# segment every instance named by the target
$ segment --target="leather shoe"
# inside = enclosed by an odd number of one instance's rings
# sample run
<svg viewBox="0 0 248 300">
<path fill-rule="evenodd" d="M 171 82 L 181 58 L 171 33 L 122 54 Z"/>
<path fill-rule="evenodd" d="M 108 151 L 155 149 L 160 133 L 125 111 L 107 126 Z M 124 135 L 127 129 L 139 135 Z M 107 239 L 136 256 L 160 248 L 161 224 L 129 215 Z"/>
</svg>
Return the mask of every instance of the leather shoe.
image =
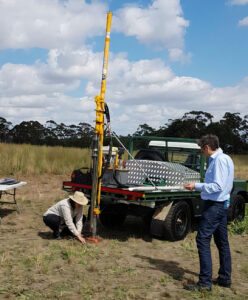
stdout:
<svg viewBox="0 0 248 300">
<path fill-rule="evenodd" d="M 198 291 L 202 292 L 205 291 L 209 292 L 211 291 L 211 287 L 201 285 L 197 283 L 198 284 L 190 285 L 185 285 L 184 288 L 185 289 L 189 291 Z"/>
<path fill-rule="evenodd" d="M 217 278 L 217 279 L 212 280 L 212 283 L 215 285 L 222 286 L 220 287 L 230 288 L 231 284 L 230 282 L 225 282 Z"/>
</svg>

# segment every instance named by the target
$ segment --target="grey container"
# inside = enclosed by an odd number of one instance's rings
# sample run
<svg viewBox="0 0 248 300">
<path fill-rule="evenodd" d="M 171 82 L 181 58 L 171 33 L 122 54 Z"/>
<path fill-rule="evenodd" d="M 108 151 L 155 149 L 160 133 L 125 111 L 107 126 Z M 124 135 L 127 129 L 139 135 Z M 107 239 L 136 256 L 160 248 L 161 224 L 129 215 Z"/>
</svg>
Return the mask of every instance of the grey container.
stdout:
<svg viewBox="0 0 248 300">
<path fill-rule="evenodd" d="M 114 169 L 116 170 L 111 169 L 107 169 L 104 174 L 102 180 L 102 185 L 105 186 L 113 186 L 126 185 L 128 181 L 128 174 L 129 170 L 127 169 Z"/>
</svg>

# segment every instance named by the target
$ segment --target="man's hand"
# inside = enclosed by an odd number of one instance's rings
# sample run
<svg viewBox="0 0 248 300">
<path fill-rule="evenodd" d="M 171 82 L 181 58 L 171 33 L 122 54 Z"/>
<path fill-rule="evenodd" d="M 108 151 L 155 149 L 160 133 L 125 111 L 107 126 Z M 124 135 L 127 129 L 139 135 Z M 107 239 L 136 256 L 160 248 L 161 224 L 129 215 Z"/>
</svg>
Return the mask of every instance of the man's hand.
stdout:
<svg viewBox="0 0 248 300">
<path fill-rule="evenodd" d="M 186 189 L 191 191 L 194 190 L 195 186 L 195 183 L 183 183 L 184 188 L 186 188 Z"/>
<path fill-rule="evenodd" d="M 80 233 L 77 237 L 79 241 L 83 244 L 87 243 L 86 242 L 84 238 L 83 238 L 81 234 Z"/>
</svg>

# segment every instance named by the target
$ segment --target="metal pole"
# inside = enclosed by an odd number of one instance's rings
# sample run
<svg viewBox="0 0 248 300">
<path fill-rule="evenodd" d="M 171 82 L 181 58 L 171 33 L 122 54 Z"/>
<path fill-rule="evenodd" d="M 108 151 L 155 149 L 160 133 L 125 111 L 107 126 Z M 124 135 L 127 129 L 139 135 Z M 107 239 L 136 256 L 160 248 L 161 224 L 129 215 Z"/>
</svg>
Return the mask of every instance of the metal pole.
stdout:
<svg viewBox="0 0 248 300">
<path fill-rule="evenodd" d="M 92 237 L 95 238 L 96 236 L 96 228 L 94 218 L 94 212 L 97 194 L 98 176 L 98 155 L 99 145 L 98 136 L 96 133 L 93 140 L 92 154 L 93 168 L 92 173 L 93 171 L 92 186 L 91 200 L 90 213 L 90 232 L 92 233 Z"/>
</svg>

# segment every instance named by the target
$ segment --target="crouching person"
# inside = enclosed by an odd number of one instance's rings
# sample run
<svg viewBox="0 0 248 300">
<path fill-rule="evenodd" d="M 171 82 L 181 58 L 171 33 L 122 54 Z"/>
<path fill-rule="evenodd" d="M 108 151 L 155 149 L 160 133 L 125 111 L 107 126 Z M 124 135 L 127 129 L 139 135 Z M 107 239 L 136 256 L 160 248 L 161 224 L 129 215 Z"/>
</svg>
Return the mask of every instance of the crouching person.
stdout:
<svg viewBox="0 0 248 300">
<path fill-rule="evenodd" d="M 88 200 L 82 192 L 77 191 L 66 199 L 60 201 L 48 209 L 43 216 L 43 220 L 46 225 L 53 230 L 53 235 L 55 239 L 61 239 L 61 235 L 67 231 L 77 238 L 83 244 L 85 244 L 85 240 L 82 235 L 83 221 L 83 205 L 87 205 Z"/>
</svg>

